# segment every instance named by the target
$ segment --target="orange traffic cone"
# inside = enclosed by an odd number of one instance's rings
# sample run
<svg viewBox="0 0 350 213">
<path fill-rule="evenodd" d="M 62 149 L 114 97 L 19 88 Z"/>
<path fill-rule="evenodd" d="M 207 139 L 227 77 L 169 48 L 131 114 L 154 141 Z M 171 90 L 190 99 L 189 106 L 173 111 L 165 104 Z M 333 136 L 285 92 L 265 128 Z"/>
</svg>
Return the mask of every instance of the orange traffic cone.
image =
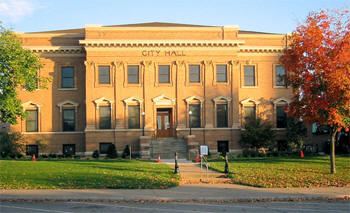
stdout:
<svg viewBox="0 0 350 213">
<path fill-rule="evenodd" d="M 159 154 L 157 162 L 160 163 L 162 162 L 160 156 Z"/>
<path fill-rule="evenodd" d="M 32 161 L 36 161 L 35 153 L 34 155 L 33 153 L 33 157 Z"/>
<path fill-rule="evenodd" d="M 197 164 L 200 160 L 199 159 L 199 153 L 197 151 L 197 156 L 195 161 Z"/>
<path fill-rule="evenodd" d="M 302 150 L 301 153 L 301 158 L 304 158 L 304 154 Z"/>
</svg>

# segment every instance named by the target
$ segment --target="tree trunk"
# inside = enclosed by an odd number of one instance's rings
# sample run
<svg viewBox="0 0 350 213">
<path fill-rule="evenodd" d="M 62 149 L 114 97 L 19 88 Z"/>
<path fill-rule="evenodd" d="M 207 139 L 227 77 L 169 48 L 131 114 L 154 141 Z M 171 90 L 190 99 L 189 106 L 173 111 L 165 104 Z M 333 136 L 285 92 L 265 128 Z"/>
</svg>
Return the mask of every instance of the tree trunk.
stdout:
<svg viewBox="0 0 350 213">
<path fill-rule="evenodd" d="M 330 151 L 330 173 L 332 174 L 336 174 L 335 157 L 335 139 L 337 131 L 335 128 L 332 128 L 331 136 Z"/>
</svg>

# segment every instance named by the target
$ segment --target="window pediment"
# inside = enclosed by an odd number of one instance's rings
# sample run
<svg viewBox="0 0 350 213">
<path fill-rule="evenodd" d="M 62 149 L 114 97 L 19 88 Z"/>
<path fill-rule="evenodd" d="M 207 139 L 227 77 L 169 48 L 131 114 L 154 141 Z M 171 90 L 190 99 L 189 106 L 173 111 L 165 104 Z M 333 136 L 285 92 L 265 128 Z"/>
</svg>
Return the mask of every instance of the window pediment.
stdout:
<svg viewBox="0 0 350 213">
<path fill-rule="evenodd" d="M 106 97 L 101 97 L 101 98 L 94 100 L 94 102 L 98 107 L 98 105 L 107 104 L 105 103 L 110 104 L 111 104 L 115 101 L 105 98 Z"/>
<path fill-rule="evenodd" d="M 216 103 L 222 101 L 231 102 L 231 98 L 226 96 L 218 96 L 216 97 L 212 100 Z"/>
<path fill-rule="evenodd" d="M 193 101 L 200 101 L 198 102 L 203 103 L 204 102 L 204 98 L 197 96 L 191 96 L 185 99 L 186 104 L 187 103 L 189 103 Z"/>
<path fill-rule="evenodd" d="M 21 104 L 23 108 L 29 108 L 34 107 L 39 108 L 43 105 L 32 101 L 27 101 L 29 102 L 26 102 L 22 104 Z"/>
<path fill-rule="evenodd" d="M 174 105 L 175 103 L 175 98 L 172 98 L 163 94 L 163 95 L 158 96 L 152 99 L 152 100 L 155 104 L 156 105 Z"/>
<path fill-rule="evenodd" d="M 128 98 L 123 100 L 124 103 L 128 105 L 129 104 L 136 104 L 134 103 L 138 104 L 141 104 L 143 101 L 143 99 L 135 97 L 130 97 Z"/>
<path fill-rule="evenodd" d="M 80 104 L 73 101 L 67 100 L 68 101 L 64 101 L 57 104 L 57 106 L 61 108 L 64 107 L 78 107 L 79 105 Z"/>
<path fill-rule="evenodd" d="M 292 101 L 290 99 L 283 97 L 279 98 L 278 98 L 272 101 L 274 105 L 281 104 L 288 104 Z"/>
<path fill-rule="evenodd" d="M 256 105 L 259 105 L 260 103 L 260 101 L 257 101 L 251 98 L 246 98 L 248 99 L 245 99 L 240 102 L 242 105 L 246 105 L 252 103 Z"/>
</svg>

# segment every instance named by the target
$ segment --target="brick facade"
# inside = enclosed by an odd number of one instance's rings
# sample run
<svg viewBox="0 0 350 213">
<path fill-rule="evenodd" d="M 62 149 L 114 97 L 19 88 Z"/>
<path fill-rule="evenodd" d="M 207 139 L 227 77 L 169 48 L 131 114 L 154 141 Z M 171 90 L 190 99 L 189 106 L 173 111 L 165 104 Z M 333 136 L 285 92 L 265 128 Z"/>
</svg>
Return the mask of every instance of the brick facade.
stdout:
<svg viewBox="0 0 350 213">
<path fill-rule="evenodd" d="M 47 150 L 38 150 L 42 152 L 53 152 L 62 153 L 62 144 L 75 144 L 76 153 L 89 154 L 99 149 L 99 143 L 114 143 L 118 151 L 122 151 L 126 145 L 131 145 L 133 152 L 147 153 L 149 144 L 146 137 L 140 137 L 143 133 L 150 138 L 157 137 L 157 110 L 168 109 L 171 129 L 170 137 L 184 138 L 189 135 L 189 104 L 200 104 L 200 127 L 190 129 L 197 143 L 209 145 L 210 153 L 217 153 L 217 141 L 228 141 L 230 153 L 241 151 L 238 142 L 245 115 L 244 106 L 254 106 L 256 114 L 276 125 L 276 107 L 288 104 L 292 97 L 291 89 L 281 86 L 276 86 L 276 65 L 279 65 L 279 58 L 285 45 L 285 35 L 242 31 L 236 26 L 210 27 L 203 26 L 162 24 L 147 24 L 103 27 L 98 25 L 89 25 L 81 29 L 19 34 L 24 46 L 40 56 L 44 67 L 38 71 L 39 75 L 52 78 L 47 89 L 40 89 L 32 93 L 20 89 L 19 94 L 25 109 L 38 109 L 38 132 L 26 132 L 26 121 L 20 119 L 18 125 L 11 126 L 11 131 L 19 131 L 25 135 L 28 144 L 32 144 L 41 139 L 47 140 L 49 144 Z M 63 132 L 62 109 L 75 109 L 75 131 Z M 128 129 L 128 106 L 139 106 L 140 127 L 136 129 Z M 107 105 L 111 110 L 111 129 L 100 129 L 99 108 Z M 62 67 L 74 67 L 74 88 L 62 88 Z M 227 127 L 218 128 L 217 107 L 221 104 L 227 104 Z M 128 69 L 130 65 L 139 66 L 138 83 L 128 83 Z M 244 66 L 254 66 L 253 86 L 245 86 Z M 110 66 L 109 83 L 101 84 L 99 78 L 99 66 Z M 169 83 L 160 83 L 159 65 L 167 65 L 170 69 Z M 199 65 L 199 82 L 190 82 L 189 65 Z M 226 65 L 226 81 L 218 80 L 217 65 Z"/>
</svg>

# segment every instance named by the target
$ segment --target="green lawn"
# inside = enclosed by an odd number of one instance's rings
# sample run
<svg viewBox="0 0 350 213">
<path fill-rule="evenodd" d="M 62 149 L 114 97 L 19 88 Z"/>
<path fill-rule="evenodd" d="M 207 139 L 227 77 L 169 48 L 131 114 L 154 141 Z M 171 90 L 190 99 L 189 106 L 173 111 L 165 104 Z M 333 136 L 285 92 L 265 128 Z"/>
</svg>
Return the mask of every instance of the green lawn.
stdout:
<svg viewBox="0 0 350 213">
<path fill-rule="evenodd" d="M 336 165 L 337 173 L 334 175 L 330 174 L 330 168 L 329 157 L 323 156 L 319 156 L 315 157 L 307 157 L 303 158 L 297 157 L 293 158 L 279 157 L 233 159 L 229 162 L 230 173 L 229 175 L 234 183 L 259 187 L 275 188 L 276 187 L 313 187 L 336 186 L 350 186 L 350 157 L 336 157 Z M 215 162 L 210 162 L 211 168 L 224 172 L 224 161 L 217 161 Z"/>
<path fill-rule="evenodd" d="M 121 188 L 140 189 L 138 188 L 147 189 L 165 188 L 177 186 L 179 182 L 179 176 L 172 173 L 173 169 L 166 165 L 162 164 L 154 164 L 149 162 L 145 162 L 133 160 L 85 160 L 68 160 L 46 161 L 39 161 L 35 162 L 29 161 L 12 161 L 2 160 L 0 163 L 0 189 L 84 189 Z"/>
</svg>

